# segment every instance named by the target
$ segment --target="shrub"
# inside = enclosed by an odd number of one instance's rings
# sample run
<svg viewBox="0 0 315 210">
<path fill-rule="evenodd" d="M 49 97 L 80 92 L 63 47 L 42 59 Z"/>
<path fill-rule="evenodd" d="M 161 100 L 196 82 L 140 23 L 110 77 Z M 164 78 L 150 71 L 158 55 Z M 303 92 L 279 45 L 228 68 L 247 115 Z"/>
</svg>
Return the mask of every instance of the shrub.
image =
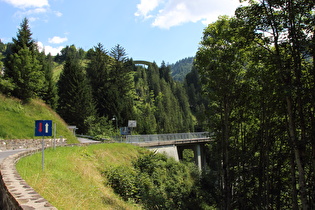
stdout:
<svg viewBox="0 0 315 210">
<path fill-rule="evenodd" d="M 107 172 L 106 173 L 108 181 L 108 184 L 114 189 L 115 193 L 119 194 L 125 201 L 132 200 L 136 199 L 138 194 L 138 189 L 136 179 L 137 175 L 136 171 L 129 167 L 123 166 L 118 166 Z"/>
<path fill-rule="evenodd" d="M 133 167 L 117 167 L 107 173 L 107 177 L 110 185 L 124 200 L 133 200 L 144 205 L 146 209 L 187 209 L 193 206 L 197 208 L 199 204 L 196 195 L 196 193 L 193 189 L 199 178 L 191 175 L 196 174 L 191 171 L 192 168 L 187 165 L 168 158 L 164 155 L 150 152 L 146 154 L 141 155 L 138 159 L 133 162 Z"/>
</svg>

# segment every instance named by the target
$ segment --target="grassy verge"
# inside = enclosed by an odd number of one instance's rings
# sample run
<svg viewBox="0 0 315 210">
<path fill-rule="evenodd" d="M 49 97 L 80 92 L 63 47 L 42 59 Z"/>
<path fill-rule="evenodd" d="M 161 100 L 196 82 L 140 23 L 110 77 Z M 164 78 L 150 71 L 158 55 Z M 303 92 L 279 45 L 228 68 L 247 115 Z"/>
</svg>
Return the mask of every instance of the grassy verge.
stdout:
<svg viewBox="0 0 315 210">
<path fill-rule="evenodd" d="M 41 152 L 28 157 L 22 158 L 17 164 L 17 169 L 22 178 L 40 194 L 52 204 L 59 209 L 141 209 L 139 205 L 125 202 L 113 192 L 112 188 L 107 186 L 105 177 L 101 175 L 103 170 L 122 165 L 131 165 L 131 161 L 145 150 L 128 144 L 100 144 L 83 147 L 60 147 L 55 150 L 51 149 L 45 150 L 45 168 L 42 172 L 41 163 Z"/>
<path fill-rule="evenodd" d="M 38 100 L 33 100 L 28 103 L 24 104 L 19 100 L 17 99 L 6 97 L 0 94 L 0 139 L 34 139 L 35 120 L 51 120 L 57 124 L 57 137 L 62 136 L 67 139 L 68 143 L 77 143 L 77 140 L 68 129 L 66 123 L 52 110 L 48 106 L 42 102 Z"/>
</svg>

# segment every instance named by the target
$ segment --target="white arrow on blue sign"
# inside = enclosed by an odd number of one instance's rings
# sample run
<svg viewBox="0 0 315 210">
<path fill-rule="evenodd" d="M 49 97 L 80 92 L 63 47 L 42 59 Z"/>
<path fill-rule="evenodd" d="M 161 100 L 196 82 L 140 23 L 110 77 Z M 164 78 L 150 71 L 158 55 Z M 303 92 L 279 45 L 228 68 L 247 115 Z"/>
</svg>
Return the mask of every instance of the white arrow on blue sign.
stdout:
<svg viewBox="0 0 315 210">
<path fill-rule="evenodd" d="M 52 120 L 36 120 L 35 123 L 35 136 L 52 136 Z"/>
</svg>

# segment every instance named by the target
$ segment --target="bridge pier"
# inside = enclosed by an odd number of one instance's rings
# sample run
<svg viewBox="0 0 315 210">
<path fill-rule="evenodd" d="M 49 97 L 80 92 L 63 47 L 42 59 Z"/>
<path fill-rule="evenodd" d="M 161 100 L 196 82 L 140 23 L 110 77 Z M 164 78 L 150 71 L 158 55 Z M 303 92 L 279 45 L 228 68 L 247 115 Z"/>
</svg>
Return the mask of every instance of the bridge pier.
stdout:
<svg viewBox="0 0 315 210">
<path fill-rule="evenodd" d="M 156 146 L 152 147 L 152 146 L 148 148 L 149 150 L 159 152 L 157 153 L 162 153 L 169 157 L 173 158 L 177 161 L 183 160 L 184 159 L 183 154 L 184 150 L 188 149 L 193 151 L 194 155 L 194 161 L 195 163 L 201 171 L 206 165 L 206 161 L 205 157 L 204 144 L 191 144 L 189 145 L 164 145 Z"/>
<path fill-rule="evenodd" d="M 181 160 L 179 158 L 177 147 L 176 145 L 162 145 L 164 146 L 159 146 L 149 147 L 148 149 L 152 151 L 155 151 L 159 153 L 162 153 L 169 157 L 173 158 L 177 161 Z"/>
<path fill-rule="evenodd" d="M 201 171 L 206 165 L 206 161 L 205 157 L 204 144 L 192 144 L 188 145 L 177 145 L 178 157 L 179 160 L 184 160 L 183 153 L 185 149 L 189 149 L 193 151 L 194 155 L 194 161 L 195 163 Z"/>
</svg>

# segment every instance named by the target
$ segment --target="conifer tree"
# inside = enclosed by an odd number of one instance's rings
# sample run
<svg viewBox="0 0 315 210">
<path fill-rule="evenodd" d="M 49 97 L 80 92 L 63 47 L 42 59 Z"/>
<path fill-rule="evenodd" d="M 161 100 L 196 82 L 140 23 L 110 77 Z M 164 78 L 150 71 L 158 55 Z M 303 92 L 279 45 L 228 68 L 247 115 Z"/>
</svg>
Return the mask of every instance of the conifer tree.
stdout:
<svg viewBox="0 0 315 210">
<path fill-rule="evenodd" d="M 4 57 L 3 54 L 5 47 L 4 42 L 3 44 L 0 38 L 0 76 L 2 76 L 3 66 L 4 68 L 3 61 Z"/>
<path fill-rule="evenodd" d="M 12 95 L 19 98 L 23 100 L 28 100 L 37 96 L 43 87 L 44 75 L 41 69 L 41 65 L 37 57 L 38 52 L 36 43 L 34 41 L 31 36 L 32 34 L 29 27 L 26 17 L 22 22 L 19 30 L 18 31 L 17 38 L 13 38 L 13 44 L 11 45 L 10 52 L 5 62 L 5 78 L 12 81 L 14 87 L 12 93 Z"/>
<path fill-rule="evenodd" d="M 92 98 L 91 88 L 86 76 L 83 68 L 78 57 L 79 56 L 75 46 L 72 45 L 68 51 L 63 71 L 61 75 L 58 83 L 59 93 L 59 101 L 58 112 L 68 124 L 75 125 L 78 127 L 78 133 L 87 133 L 89 128 L 86 122 L 88 118 L 95 115 L 95 107 Z"/>
<path fill-rule="evenodd" d="M 134 65 L 132 60 L 128 59 L 124 48 L 119 45 L 114 46 L 110 52 L 110 56 L 114 59 L 111 66 L 110 70 L 109 81 L 109 85 L 107 91 L 106 90 L 107 96 L 107 109 L 110 117 L 115 115 L 117 117 L 119 125 L 126 125 L 128 121 L 134 117 L 132 111 L 134 95 L 135 91 L 133 78 L 132 73 Z"/>
<path fill-rule="evenodd" d="M 39 54 L 39 59 L 42 65 L 42 70 L 44 74 L 45 78 L 44 89 L 43 87 L 41 93 L 41 97 L 52 109 L 56 109 L 57 108 L 58 96 L 57 87 L 54 80 L 53 79 L 53 59 L 50 53 L 46 56 L 44 52 L 43 52 Z"/>
<path fill-rule="evenodd" d="M 92 89 L 93 98 L 94 98 L 96 105 L 97 111 L 99 116 L 106 116 L 108 115 L 108 111 L 106 108 L 106 104 L 108 103 L 107 99 L 106 92 L 109 87 L 109 64 L 110 60 L 108 55 L 106 51 L 101 43 L 98 43 L 94 48 L 89 51 L 89 58 L 90 62 L 89 63 L 86 70 L 87 71 L 87 75 L 89 78 Z M 110 119 L 113 116 L 109 116 Z"/>
</svg>

